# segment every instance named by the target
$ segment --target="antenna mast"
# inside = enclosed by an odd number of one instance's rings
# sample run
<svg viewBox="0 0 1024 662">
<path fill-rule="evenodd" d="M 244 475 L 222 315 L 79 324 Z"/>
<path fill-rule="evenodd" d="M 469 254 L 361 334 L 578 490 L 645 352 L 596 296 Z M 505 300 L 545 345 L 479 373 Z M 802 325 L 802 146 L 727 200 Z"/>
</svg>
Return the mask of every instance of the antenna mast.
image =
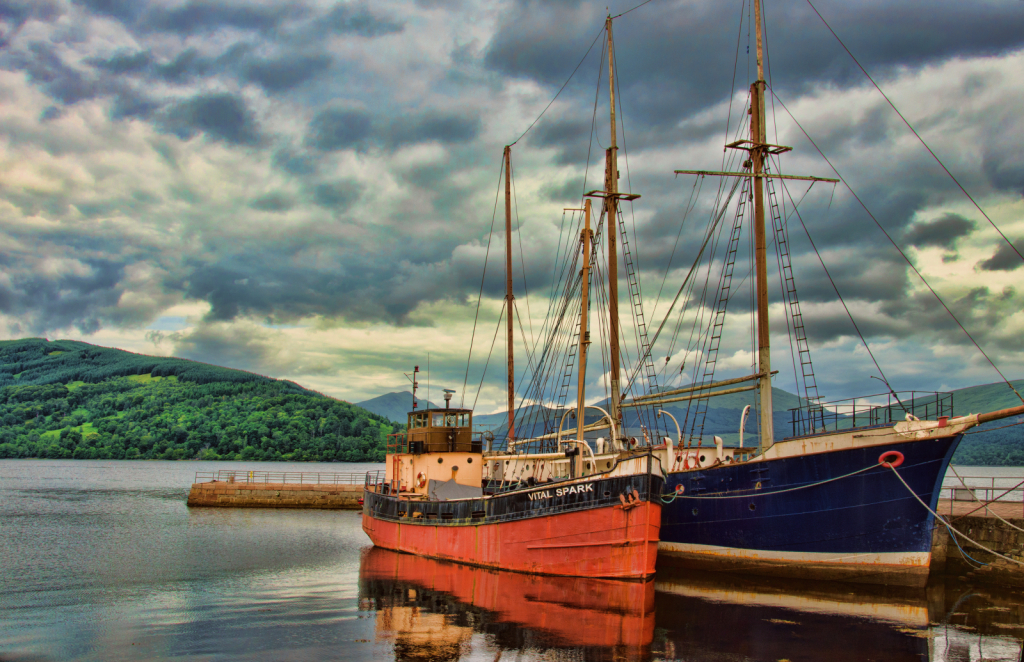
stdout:
<svg viewBox="0 0 1024 662">
<path fill-rule="evenodd" d="M 508 424 L 507 441 L 511 442 L 514 438 L 514 405 L 515 395 L 513 345 L 513 313 L 512 264 L 511 217 L 510 159 L 511 147 L 507 145 L 504 149 L 505 171 L 505 209 L 506 231 L 506 295 L 505 300 L 507 327 L 507 390 Z"/>
</svg>

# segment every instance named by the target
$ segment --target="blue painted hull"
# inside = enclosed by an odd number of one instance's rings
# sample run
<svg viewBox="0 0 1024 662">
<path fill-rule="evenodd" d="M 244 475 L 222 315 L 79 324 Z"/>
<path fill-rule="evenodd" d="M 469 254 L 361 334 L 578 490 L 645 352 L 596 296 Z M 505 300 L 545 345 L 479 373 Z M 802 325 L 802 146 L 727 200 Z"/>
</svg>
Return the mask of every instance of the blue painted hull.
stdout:
<svg viewBox="0 0 1024 662">
<path fill-rule="evenodd" d="M 669 473 L 666 483 L 666 493 L 684 491 L 663 507 L 659 558 L 697 567 L 840 580 L 862 580 L 882 583 L 919 584 L 926 580 L 932 540 L 933 516 L 911 495 L 890 469 L 878 465 L 880 453 L 896 449 L 906 458 L 897 471 L 931 509 L 936 509 L 943 477 L 962 434 L 942 438 L 910 441 L 761 461 L 722 465 L 698 471 Z M 871 466 L 866 472 L 822 483 Z"/>
</svg>

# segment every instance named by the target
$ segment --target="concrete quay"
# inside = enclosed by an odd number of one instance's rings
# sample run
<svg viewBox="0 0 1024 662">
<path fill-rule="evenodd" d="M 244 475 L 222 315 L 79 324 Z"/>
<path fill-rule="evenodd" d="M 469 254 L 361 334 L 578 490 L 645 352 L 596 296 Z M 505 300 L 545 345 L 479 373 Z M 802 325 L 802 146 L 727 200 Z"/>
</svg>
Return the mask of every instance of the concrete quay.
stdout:
<svg viewBox="0 0 1024 662">
<path fill-rule="evenodd" d="M 363 490 L 364 474 L 350 474 L 286 473 L 255 471 L 222 471 L 198 473 L 189 493 L 187 505 L 191 507 L 278 508 L 334 509 L 360 510 Z"/>
<path fill-rule="evenodd" d="M 363 508 L 358 500 L 362 498 L 363 485 L 312 485 L 277 483 L 244 483 L 208 482 L 206 483 L 194 483 L 191 487 L 187 502 L 189 507 L 241 507 L 274 508 L 341 509 L 357 510 Z"/>
</svg>

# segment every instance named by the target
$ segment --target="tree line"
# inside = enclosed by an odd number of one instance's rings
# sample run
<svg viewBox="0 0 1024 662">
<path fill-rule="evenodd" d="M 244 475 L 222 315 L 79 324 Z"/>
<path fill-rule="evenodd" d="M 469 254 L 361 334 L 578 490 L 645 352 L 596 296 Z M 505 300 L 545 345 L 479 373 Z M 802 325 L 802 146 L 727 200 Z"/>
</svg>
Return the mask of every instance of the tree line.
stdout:
<svg viewBox="0 0 1024 662">
<path fill-rule="evenodd" d="M 309 391 L 291 383 L 249 373 L 177 359 L 144 356 L 75 342 L 28 339 L 0 343 L 0 458 L 165 459 L 323 461 L 383 461 L 387 436 L 400 426 L 356 406 Z"/>
</svg>

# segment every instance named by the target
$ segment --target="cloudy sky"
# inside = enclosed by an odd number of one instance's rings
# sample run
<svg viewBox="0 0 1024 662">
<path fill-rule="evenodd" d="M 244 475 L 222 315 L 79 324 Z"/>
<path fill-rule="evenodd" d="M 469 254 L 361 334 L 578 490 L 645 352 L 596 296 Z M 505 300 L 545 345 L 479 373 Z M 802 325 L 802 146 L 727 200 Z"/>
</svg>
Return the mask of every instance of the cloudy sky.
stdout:
<svg viewBox="0 0 1024 662">
<path fill-rule="evenodd" d="M 432 386 L 462 387 L 504 146 L 520 137 L 564 83 L 601 30 L 607 7 L 615 15 L 638 2 L 423 0 L 412 1 L 0 0 L 0 335 L 70 338 L 144 353 L 185 357 L 290 379 L 333 396 L 357 401 L 407 386 L 402 373 L 430 358 Z M 927 154 L 803 0 L 765 0 L 772 88 L 994 361 L 1011 379 L 1024 376 L 1022 262 Z M 730 109 L 733 135 L 754 73 L 746 9 L 741 2 L 654 0 L 614 21 L 621 110 L 623 186 L 643 195 L 626 213 L 652 325 L 658 323 L 696 253 L 716 184 L 708 182 L 692 212 L 684 214 L 695 178 L 671 174 L 675 168 L 720 168 Z M 996 224 L 1024 251 L 1024 2 L 935 2 L 924 11 L 910 0 L 818 1 L 815 5 Z M 816 185 L 800 207 L 813 239 L 894 387 L 932 390 L 998 381 L 998 377 L 844 187 Z M 583 189 L 599 188 L 609 127 L 599 41 L 547 114 L 513 148 L 516 212 L 517 295 L 526 335 L 542 328 L 566 207 L 578 206 Z M 822 394 L 837 398 L 878 391 L 875 373 L 802 230 L 791 225 L 793 261 Z M 473 400 L 501 306 L 503 236 L 494 234 L 469 382 Z M 832 172 L 778 104 L 768 138 L 796 149 L 781 162 L 787 172 L 828 176 Z M 720 376 L 744 374 L 751 365 L 749 319 L 738 309 L 721 348 Z M 500 339 L 478 403 L 482 412 L 501 406 Z M 773 325 L 779 387 L 794 389 L 784 325 Z M 683 350 L 675 346 L 664 377 L 678 381 Z M 600 394 L 601 370 L 593 369 L 593 393 Z M 749 280 L 736 296 L 749 299 Z M 738 261 L 737 280 L 750 267 Z M 795 199 L 807 186 L 790 186 Z"/>
</svg>

